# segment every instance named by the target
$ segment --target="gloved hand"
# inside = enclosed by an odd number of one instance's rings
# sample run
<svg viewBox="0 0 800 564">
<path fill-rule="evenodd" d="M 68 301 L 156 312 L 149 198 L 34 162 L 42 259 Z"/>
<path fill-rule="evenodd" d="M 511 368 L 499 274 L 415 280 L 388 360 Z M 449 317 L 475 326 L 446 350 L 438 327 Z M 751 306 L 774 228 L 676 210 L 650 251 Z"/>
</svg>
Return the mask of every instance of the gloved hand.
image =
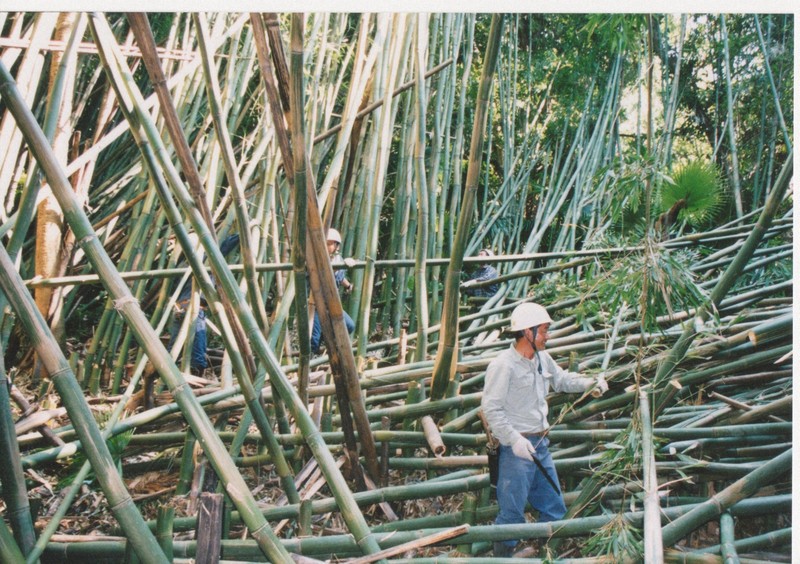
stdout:
<svg viewBox="0 0 800 564">
<path fill-rule="evenodd" d="M 598 377 L 596 381 L 595 386 L 591 393 L 593 397 L 601 397 L 604 393 L 608 391 L 608 385 L 603 375 L 601 373 Z"/>
<path fill-rule="evenodd" d="M 476 282 L 475 280 L 467 280 L 469 281 L 462 282 L 460 285 L 461 288 L 465 288 L 473 286 Z"/>
<path fill-rule="evenodd" d="M 535 449 L 528 439 L 524 437 L 520 437 L 512 446 L 512 450 L 515 456 L 533 462 L 533 454 L 535 453 Z"/>
<path fill-rule="evenodd" d="M 356 263 L 356 260 L 350 257 L 346 257 L 348 258 L 344 258 L 344 263 L 348 268 L 352 268 Z"/>
</svg>

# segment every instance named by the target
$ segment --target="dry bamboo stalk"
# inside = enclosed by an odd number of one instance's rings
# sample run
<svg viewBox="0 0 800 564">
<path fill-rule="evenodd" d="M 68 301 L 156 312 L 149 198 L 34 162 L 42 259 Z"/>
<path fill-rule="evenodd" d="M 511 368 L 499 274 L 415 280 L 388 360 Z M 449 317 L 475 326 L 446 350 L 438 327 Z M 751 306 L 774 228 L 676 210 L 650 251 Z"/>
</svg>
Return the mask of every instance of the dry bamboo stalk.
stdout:
<svg viewBox="0 0 800 564">
<path fill-rule="evenodd" d="M 379 508 L 381 509 L 389 521 L 397 521 L 400 519 L 397 515 L 393 510 L 388 502 L 383 501 L 378 504 Z M 377 485 L 368 477 L 370 476 L 364 476 L 368 491 L 369 490 L 374 490 L 378 489 Z"/>
<path fill-rule="evenodd" d="M 192 51 L 177 49 L 168 49 L 158 47 L 159 56 L 163 59 L 190 61 L 194 59 L 195 53 Z M 31 40 L 4 37 L 0 39 L 0 48 L 21 48 L 28 49 L 33 45 Z M 46 43 L 37 46 L 39 50 L 46 51 L 63 52 L 67 46 L 67 41 L 59 40 L 51 40 Z M 77 45 L 77 52 L 81 54 L 98 54 L 98 47 L 93 43 L 82 42 Z M 120 45 L 121 53 L 127 57 L 141 57 L 141 52 L 137 47 L 130 45 Z"/>
<path fill-rule="evenodd" d="M 360 558 L 349 560 L 347 564 L 368 564 L 381 559 L 397 555 L 415 549 L 426 547 L 467 533 L 471 525 L 465 524 L 447 530 L 436 533 L 424 538 L 409 542 L 387 549 L 381 551 L 372 555 Z"/>
<path fill-rule="evenodd" d="M 745 424 L 769 416 L 776 412 L 784 413 L 790 413 L 792 406 L 792 395 L 788 396 L 758 407 L 753 407 L 746 413 L 740 415 L 732 419 L 730 423 L 735 425 L 740 424 Z"/>
<path fill-rule="evenodd" d="M 66 413 L 66 409 L 62 407 L 53 409 L 39 411 L 15 423 L 15 431 L 18 436 L 27 432 L 45 425 L 52 420 L 61 417 Z"/>
</svg>

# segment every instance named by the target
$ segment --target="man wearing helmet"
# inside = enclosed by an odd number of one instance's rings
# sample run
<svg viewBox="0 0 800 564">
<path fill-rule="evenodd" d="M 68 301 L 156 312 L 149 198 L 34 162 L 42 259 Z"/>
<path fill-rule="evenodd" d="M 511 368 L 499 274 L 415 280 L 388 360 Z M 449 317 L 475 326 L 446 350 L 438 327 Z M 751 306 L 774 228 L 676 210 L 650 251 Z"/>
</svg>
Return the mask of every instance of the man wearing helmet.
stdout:
<svg viewBox="0 0 800 564">
<path fill-rule="evenodd" d="M 495 283 L 484 286 L 474 287 L 475 284 L 496 279 L 498 276 L 498 272 L 490 263 L 483 263 L 480 267 L 467 281 L 461 283 L 461 287 L 468 296 L 481 297 L 491 297 L 499 290 L 499 284 Z M 482 257 L 491 257 L 495 254 L 489 249 L 482 249 L 477 256 Z"/>
<path fill-rule="evenodd" d="M 343 259 L 339 251 L 342 241 L 341 235 L 336 229 L 330 228 L 327 234 L 327 249 L 329 253 L 331 264 L 335 266 L 344 264 L 351 268 L 355 262 L 352 258 Z M 315 310 L 311 339 L 311 352 L 318 355 L 322 333 L 321 324 L 318 313 Z M 342 286 L 345 292 L 349 293 L 353 287 L 352 283 L 346 278 L 346 271 L 343 269 L 335 269 L 334 276 L 337 287 Z M 346 312 L 342 312 L 347 331 L 352 334 L 355 328 L 354 320 Z"/>
<path fill-rule="evenodd" d="M 549 391 L 580 393 L 595 387 L 598 394 L 604 393 L 608 387 L 602 375 L 596 380 L 566 371 L 559 367 L 545 350 L 551 318 L 545 308 L 536 303 L 522 303 L 513 310 L 510 320 L 510 329 L 515 340 L 510 348 L 500 353 L 488 366 L 482 404 L 483 412 L 493 434 L 500 442 L 497 493 L 499 509 L 495 524 L 517 524 L 525 522 L 524 511 L 527 502 L 539 512 L 539 522 L 561 519 L 566 512 L 554 464 L 548 449 L 549 441 L 546 435 L 549 427 L 546 396 Z M 517 543 L 516 539 L 494 543 L 494 556 L 511 556 Z"/>
</svg>

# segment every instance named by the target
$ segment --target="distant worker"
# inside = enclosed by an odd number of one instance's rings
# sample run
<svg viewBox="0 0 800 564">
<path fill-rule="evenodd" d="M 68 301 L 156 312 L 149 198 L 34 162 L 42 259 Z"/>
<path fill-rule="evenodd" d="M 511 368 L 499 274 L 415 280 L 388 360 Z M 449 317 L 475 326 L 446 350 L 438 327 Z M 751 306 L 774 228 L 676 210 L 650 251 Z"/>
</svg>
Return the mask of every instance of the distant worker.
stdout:
<svg viewBox="0 0 800 564">
<path fill-rule="evenodd" d="M 480 265 L 479 269 L 475 271 L 469 279 L 460 285 L 466 295 L 476 297 L 491 297 L 495 295 L 499 288 L 499 284 L 495 283 L 479 287 L 473 287 L 480 282 L 486 282 L 498 278 L 498 271 L 490 264 L 487 262 Z M 482 249 L 478 254 L 479 257 L 493 257 L 494 253 L 488 249 Z"/>
<path fill-rule="evenodd" d="M 194 332 L 194 338 L 192 345 L 190 368 L 192 374 L 199 376 L 203 374 L 208 366 L 207 347 L 207 334 L 206 311 L 207 305 L 205 297 L 200 294 L 200 308 L 195 319 Z M 191 300 L 192 284 L 188 281 L 183 287 L 174 306 L 174 314 L 168 350 L 172 348 L 183 321 Z M 225 238 L 220 245 L 220 251 L 225 258 L 239 243 L 239 235 L 236 233 Z"/>
<path fill-rule="evenodd" d="M 344 264 L 350 268 L 356 263 L 352 258 L 348 258 L 344 259 L 339 252 L 342 241 L 340 233 L 336 229 L 330 228 L 327 234 L 327 248 L 332 265 L 340 265 Z M 322 329 L 319 315 L 315 309 L 311 339 L 311 351 L 314 355 L 319 354 L 320 345 L 322 334 Z M 337 289 L 340 285 L 346 293 L 352 292 L 353 285 L 346 277 L 346 271 L 343 269 L 337 269 L 333 271 Z M 348 333 L 352 334 L 355 328 L 354 320 L 343 310 L 343 317 Z"/>
<path fill-rule="evenodd" d="M 515 342 L 488 364 L 481 406 L 492 433 L 500 442 L 498 467 L 497 496 L 499 512 L 494 524 L 525 524 L 524 510 L 527 502 L 539 512 L 539 523 L 562 519 L 566 511 L 554 463 L 548 450 L 549 440 L 546 435 L 549 429 L 547 397 L 548 391 L 579 393 L 595 388 L 592 395 L 601 395 L 609 389 L 602 374 L 595 380 L 560 368 L 548 353 L 544 352 L 552 319 L 544 307 L 534 303 L 522 303 L 513 310 L 510 320 L 510 329 Z M 517 540 L 494 542 L 494 557 L 512 556 Z"/>
</svg>

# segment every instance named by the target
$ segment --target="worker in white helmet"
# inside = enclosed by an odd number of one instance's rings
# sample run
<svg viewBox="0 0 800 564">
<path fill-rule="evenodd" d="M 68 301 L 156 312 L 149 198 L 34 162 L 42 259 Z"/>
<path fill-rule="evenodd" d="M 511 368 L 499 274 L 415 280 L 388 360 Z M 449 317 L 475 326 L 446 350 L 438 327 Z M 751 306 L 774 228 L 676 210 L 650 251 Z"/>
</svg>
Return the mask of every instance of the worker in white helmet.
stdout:
<svg viewBox="0 0 800 564">
<path fill-rule="evenodd" d="M 601 395 L 609 388 L 602 374 L 597 380 L 564 370 L 544 351 L 548 338 L 548 331 L 552 319 L 545 308 L 536 303 L 522 303 L 513 310 L 509 321 L 514 342 L 488 365 L 482 402 L 483 411 L 492 433 L 500 441 L 497 487 L 497 497 L 499 509 L 495 524 L 525 524 L 524 510 L 527 502 L 539 512 L 539 523 L 561 519 L 566 512 L 554 464 L 548 449 L 549 441 L 546 435 L 549 427 L 546 397 L 549 391 L 577 393 L 592 390 L 595 395 Z M 494 556 L 509 556 L 513 554 L 517 540 L 494 542 Z"/>
<path fill-rule="evenodd" d="M 466 295 L 476 297 L 491 297 L 495 295 L 499 288 L 499 283 L 496 283 L 475 287 L 476 284 L 493 280 L 498 278 L 498 272 L 494 266 L 488 262 L 483 262 L 479 267 L 468 279 L 459 285 Z M 478 256 L 481 257 L 491 258 L 495 255 L 490 249 L 484 248 L 479 251 Z"/>
<path fill-rule="evenodd" d="M 344 264 L 348 267 L 352 267 L 356 262 L 351 258 L 344 259 L 339 252 L 342 241 L 341 235 L 336 229 L 330 228 L 327 233 L 327 248 L 332 265 L 340 265 Z M 319 351 L 322 334 L 321 324 L 318 313 L 315 310 L 311 339 L 311 352 L 316 355 Z M 346 269 L 334 269 L 334 276 L 337 287 L 341 286 L 347 294 L 352 291 L 353 285 L 346 277 Z M 343 310 L 343 317 L 348 332 L 352 334 L 355 328 L 354 320 Z"/>
</svg>

